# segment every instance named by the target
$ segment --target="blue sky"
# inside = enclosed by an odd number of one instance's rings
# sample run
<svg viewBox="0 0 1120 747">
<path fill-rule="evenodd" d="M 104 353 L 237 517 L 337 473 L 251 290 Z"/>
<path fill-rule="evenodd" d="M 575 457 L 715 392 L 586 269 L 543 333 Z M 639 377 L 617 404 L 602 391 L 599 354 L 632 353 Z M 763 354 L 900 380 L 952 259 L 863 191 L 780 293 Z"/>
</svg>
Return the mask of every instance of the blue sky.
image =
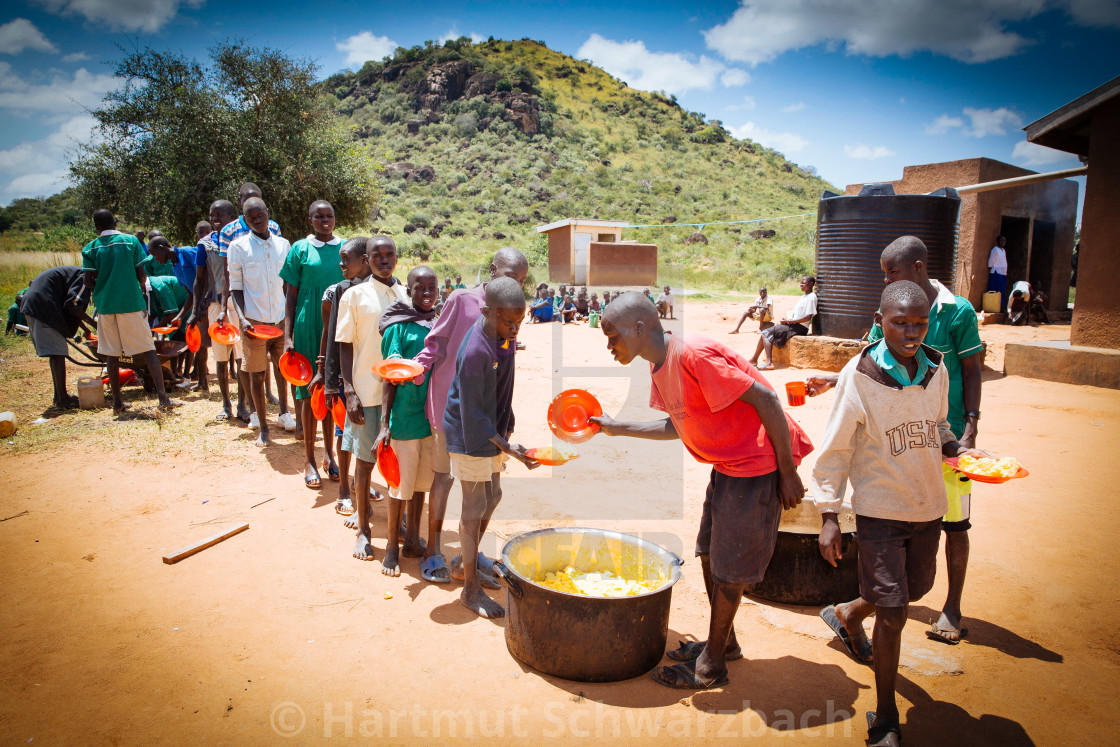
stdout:
<svg viewBox="0 0 1120 747">
<path fill-rule="evenodd" d="M 456 36 L 538 39 L 567 54 L 590 60 L 635 87 L 675 93 L 683 106 L 719 120 L 733 132 L 782 151 L 792 161 L 815 168 L 834 185 L 899 178 L 904 165 L 985 156 L 1041 171 L 1077 166 L 1077 160 L 1025 143 L 1021 127 L 1120 74 L 1120 0 L 760 0 L 704 3 L 552 2 L 300 3 L 276 0 L 266 5 L 202 0 L 10 0 L 0 12 L 0 204 L 22 196 L 48 195 L 66 186 L 66 164 L 76 142 L 90 140 L 92 120 L 85 111 L 119 82 L 111 75 L 121 47 L 146 46 L 202 57 L 215 42 L 236 38 L 316 60 L 325 76 L 404 46 Z"/>
</svg>

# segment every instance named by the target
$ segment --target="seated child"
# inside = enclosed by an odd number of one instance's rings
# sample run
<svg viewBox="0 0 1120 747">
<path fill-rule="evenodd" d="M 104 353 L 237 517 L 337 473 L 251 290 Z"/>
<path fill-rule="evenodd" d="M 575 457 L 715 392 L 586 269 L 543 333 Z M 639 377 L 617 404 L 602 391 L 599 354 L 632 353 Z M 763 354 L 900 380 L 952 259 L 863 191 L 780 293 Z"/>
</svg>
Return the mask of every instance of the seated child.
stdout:
<svg viewBox="0 0 1120 747">
<path fill-rule="evenodd" d="M 566 324 L 578 320 L 578 313 L 574 299 L 570 293 L 564 298 L 563 303 L 560 308 L 560 314 L 562 323 Z"/>
<path fill-rule="evenodd" d="M 895 691 L 902 631 L 906 623 L 909 603 L 927 594 L 934 582 L 942 520 L 948 506 L 942 473 L 942 458 L 977 452 L 960 446 L 947 421 L 949 377 L 939 352 L 922 344 L 929 320 L 929 299 L 919 285 L 902 279 L 886 286 L 874 321 L 883 329 L 883 337 L 849 362 L 840 373 L 837 396 L 828 424 L 821 453 L 813 472 L 812 493 L 823 520 L 819 543 L 823 558 L 835 567 L 841 556 L 841 535 L 837 516 L 843 500 L 846 480 L 851 482 L 859 551 L 860 598 L 821 609 L 820 614 L 857 661 L 874 664 L 877 693 L 877 710 L 868 716 L 870 745 L 900 744 L 901 736 Z M 875 614 L 873 644 L 867 640 L 862 624 L 869 615 Z"/>
<path fill-rule="evenodd" d="M 788 318 L 782 319 L 780 323 L 761 331 L 756 350 L 749 362 L 762 370 L 773 368 L 772 357 L 772 346 L 783 348 L 793 336 L 807 335 L 813 317 L 817 312 L 817 296 L 814 290 L 816 281 L 813 276 L 807 275 L 802 278 L 800 285 L 803 295 Z M 764 350 L 768 360 L 760 366 L 758 359 Z"/>
<path fill-rule="evenodd" d="M 601 312 L 602 306 L 599 301 L 597 293 L 592 293 L 588 307 L 590 312 Z"/>
<path fill-rule="evenodd" d="M 387 551 L 382 563 L 382 574 L 400 576 L 399 554 L 412 558 L 422 557 L 426 547 L 418 533 L 425 495 L 431 488 L 434 477 L 433 462 L 434 437 L 425 411 L 428 381 L 425 376 L 421 383 L 405 382 L 398 385 L 384 384 L 381 411 L 381 431 L 374 445 L 374 454 L 379 443 L 389 441 L 400 466 L 400 483 L 398 489 L 391 489 L 387 515 Z M 380 319 L 381 351 L 385 359 L 397 358 L 412 359 L 422 351 L 435 318 L 433 307 L 437 294 L 438 277 L 430 268 L 421 265 L 411 270 L 407 276 L 406 287 L 410 301 L 397 300 L 386 308 Z M 406 507 L 406 534 L 403 550 L 399 546 L 399 530 L 402 506 Z"/>
<path fill-rule="evenodd" d="M 759 291 L 759 295 L 755 302 L 744 312 L 735 328 L 730 334 L 737 334 L 742 325 L 748 318 L 759 320 L 759 331 L 769 328 L 773 326 L 773 303 L 768 294 L 767 287 L 760 287 Z"/>
<path fill-rule="evenodd" d="M 513 401 L 516 337 L 525 314 L 525 301 L 520 284 L 515 278 L 497 277 L 486 285 L 482 315 L 465 338 L 457 356 L 455 375 L 450 388 L 442 424 L 451 461 L 451 474 L 462 483 L 463 503 L 459 531 L 462 548 L 463 590 L 459 601 L 482 618 L 504 617 L 504 609 L 485 594 L 480 584 L 477 567 L 479 543 L 501 498 L 500 472 L 507 457 L 513 456 L 531 470 L 540 464 L 526 456 L 524 447 L 507 441 L 514 429 Z"/>
</svg>

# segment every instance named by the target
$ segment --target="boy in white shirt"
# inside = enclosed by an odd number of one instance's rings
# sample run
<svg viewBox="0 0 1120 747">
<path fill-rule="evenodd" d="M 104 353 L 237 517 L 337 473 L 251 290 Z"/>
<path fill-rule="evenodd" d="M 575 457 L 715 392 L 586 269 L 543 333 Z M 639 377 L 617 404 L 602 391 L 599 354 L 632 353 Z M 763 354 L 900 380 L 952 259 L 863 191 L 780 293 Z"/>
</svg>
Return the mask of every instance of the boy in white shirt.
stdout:
<svg viewBox="0 0 1120 747">
<path fill-rule="evenodd" d="M 382 381 L 372 370 L 383 358 L 379 324 L 382 314 L 394 301 L 408 301 L 404 286 L 396 283 L 393 274 L 398 259 L 396 245 L 390 237 L 378 234 L 368 239 L 366 261 L 373 273 L 366 282 L 353 286 L 337 302 L 338 308 L 335 338 L 339 345 L 339 357 L 347 415 L 341 448 L 356 457 L 355 482 L 358 534 L 353 556 L 360 560 L 370 561 L 374 560 L 370 537 L 370 505 L 367 499 L 372 471 L 376 461 L 374 447 L 381 430 Z"/>
<path fill-rule="evenodd" d="M 814 291 L 815 277 L 806 274 L 801 280 L 800 287 L 804 295 L 794 308 L 789 318 L 783 319 L 779 323 L 760 332 L 760 338 L 754 354 L 749 362 L 760 370 L 772 369 L 772 346 L 783 348 L 791 337 L 810 333 L 808 326 L 817 311 L 817 297 Z M 766 362 L 760 365 L 757 360 L 764 350 L 766 355 Z"/>
<path fill-rule="evenodd" d="M 285 313 L 285 295 L 279 273 L 290 248 L 289 241 L 269 231 L 269 212 L 262 198 L 252 196 L 243 203 L 244 218 L 251 232 L 233 240 L 227 249 L 228 291 L 233 300 L 242 334 L 242 368 L 250 377 L 250 388 L 260 433 L 255 445 L 266 446 L 270 443 L 265 388 L 265 379 L 270 357 L 275 365 L 283 353 L 283 336 L 266 340 L 250 334 L 255 324 L 283 325 Z M 287 386 L 278 386 L 281 412 L 278 421 L 285 430 L 295 430 L 295 419 L 287 410 Z"/>
</svg>

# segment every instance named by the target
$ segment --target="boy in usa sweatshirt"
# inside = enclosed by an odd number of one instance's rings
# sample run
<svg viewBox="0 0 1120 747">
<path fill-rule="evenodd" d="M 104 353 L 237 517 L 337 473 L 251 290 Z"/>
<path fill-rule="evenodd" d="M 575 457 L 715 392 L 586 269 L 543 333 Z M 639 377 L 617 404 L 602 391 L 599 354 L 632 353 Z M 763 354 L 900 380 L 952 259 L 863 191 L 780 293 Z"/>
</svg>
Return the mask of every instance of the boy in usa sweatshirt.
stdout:
<svg viewBox="0 0 1120 747">
<path fill-rule="evenodd" d="M 948 509 L 940 459 L 977 451 L 962 448 L 947 423 L 949 379 L 939 352 L 922 344 L 929 322 L 929 302 L 922 288 L 907 280 L 886 285 L 875 320 L 883 329 L 884 339 L 869 346 L 842 369 L 821 453 L 813 472 L 811 493 L 823 519 L 819 545 L 824 559 L 835 566 L 840 557 L 840 531 L 837 517 L 847 480 L 851 482 L 859 551 L 860 598 L 844 604 L 827 606 L 820 615 L 859 662 L 874 663 L 878 710 L 868 716 L 870 745 L 899 745 L 901 737 L 895 690 L 902 630 L 906 622 L 909 601 L 920 599 L 933 586 L 942 517 Z M 872 642 L 867 640 L 862 623 L 873 612 L 876 616 Z"/>
</svg>

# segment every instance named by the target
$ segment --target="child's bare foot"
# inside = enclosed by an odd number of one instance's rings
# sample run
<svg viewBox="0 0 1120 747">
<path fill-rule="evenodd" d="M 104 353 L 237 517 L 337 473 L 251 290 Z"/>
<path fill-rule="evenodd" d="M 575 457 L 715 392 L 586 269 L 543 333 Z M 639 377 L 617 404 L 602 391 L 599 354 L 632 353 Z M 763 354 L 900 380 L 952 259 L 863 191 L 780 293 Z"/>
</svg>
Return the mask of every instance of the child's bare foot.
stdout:
<svg viewBox="0 0 1120 747">
<path fill-rule="evenodd" d="M 356 542 L 353 553 L 353 557 L 365 561 L 372 561 L 374 552 L 369 539 L 368 535 L 359 533 Z"/>
<path fill-rule="evenodd" d="M 460 597 L 460 603 L 483 618 L 492 619 L 500 618 L 505 616 L 505 610 L 501 605 L 491 599 L 479 588 L 471 590 L 464 588 Z"/>
<path fill-rule="evenodd" d="M 238 406 L 237 411 L 237 419 L 246 424 L 250 423 L 251 414 L 247 408 L 243 406 Z"/>
<path fill-rule="evenodd" d="M 277 396 L 273 394 L 269 393 L 266 396 L 267 403 L 270 405 L 279 405 L 279 400 Z"/>
<path fill-rule="evenodd" d="M 355 512 L 347 516 L 346 520 L 344 522 L 344 527 L 351 529 L 358 529 L 358 516 L 355 509 Z M 372 502 L 369 509 L 372 513 Z"/>
<path fill-rule="evenodd" d="M 381 563 L 382 567 L 381 571 L 384 575 L 396 577 L 400 576 L 399 559 L 398 549 L 390 547 L 387 551 L 385 556 Z"/>
<path fill-rule="evenodd" d="M 405 543 L 402 548 L 401 553 L 404 557 L 411 558 L 417 558 L 422 557 L 426 554 L 427 546 L 426 540 L 418 537 L 413 540 L 406 539 Z"/>
<path fill-rule="evenodd" d="M 253 443 L 259 447 L 268 447 L 271 443 L 270 438 L 268 432 L 262 429 L 259 434 L 258 439 Z"/>
<path fill-rule="evenodd" d="M 114 415 L 118 415 L 131 408 L 131 406 L 122 402 L 118 403 L 113 403 L 113 411 Z"/>
</svg>

